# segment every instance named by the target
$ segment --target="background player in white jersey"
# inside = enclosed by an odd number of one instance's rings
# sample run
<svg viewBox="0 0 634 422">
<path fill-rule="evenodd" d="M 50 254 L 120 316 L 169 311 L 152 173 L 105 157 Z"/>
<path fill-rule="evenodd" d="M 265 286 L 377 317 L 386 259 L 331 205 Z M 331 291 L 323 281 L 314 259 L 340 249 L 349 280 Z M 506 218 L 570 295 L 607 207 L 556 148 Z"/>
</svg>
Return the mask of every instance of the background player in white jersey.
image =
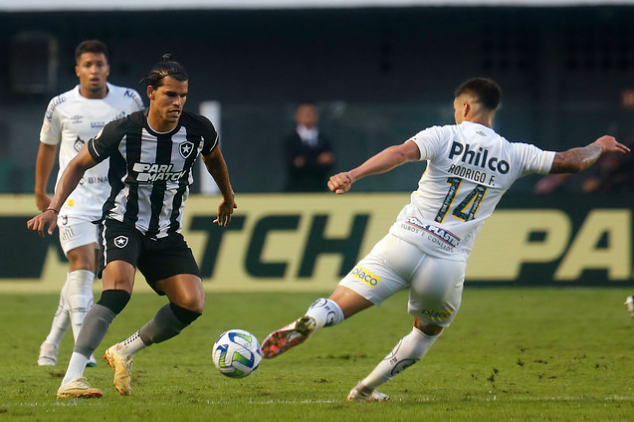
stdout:
<svg viewBox="0 0 634 422">
<path fill-rule="evenodd" d="M 60 145 L 58 181 L 67 165 L 89 139 L 95 136 L 109 121 L 123 117 L 129 113 L 143 109 L 143 103 L 138 93 L 134 90 L 113 85 L 106 82 L 110 71 L 107 46 L 98 40 L 86 40 L 79 44 L 75 51 L 75 71 L 80 83 L 76 87 L 52 99 L 48 106 L 41 131 L 39 149 L 36 163 L 35 186 L 36 205 L 42 211 L 48 209 L 51 201 L 46 192 L 47 184 L 54 164 L 57 146 Z M 72 325 L 73 334 L 76 339 L 85 316 L 93 303 L 92 287 L 96 265 L 96 250 L 98 246 L 98 226 L 91 223 L 101 218 L 103 204 L 109 191 L 108 176 L 108 161 L 104 162 L 86 172 L 80 184 L 59 210 L 58 222 L 60 243 L 69 261 L 69 271 L 60 295 L 58 307 L 49 334 L 41 346 L 37 365 L 56 365 L 59 345 L 68 326 Z M 94 367 L 95 361 L 92 357 L 88 364 Z"/>
<path fill-rule="evenodd" d="M 163 306 L 150 321 L 126 340 L 106 349 L 105 358 L 114 371 L 114 386 L 123 395 L 131 395 L 131 371 L 133 357 L 138 351 L 176 336 L 203 313 L 205 293 L 197 264 L 181 233 L 184 207 L 193 179 L 193 166 L 199 154 L 216 182 L 223 197 L 218 207 L 218 217 L 214 222 L 222 226 L 227 225 L 236 206 L 227 168 L 218 144 L 218 134 L 208 118 L 182 110 L 187 98 L 189 77 L 181 65 L 166 55 L 143 80 L 150 103 L 149 109 L 131 114 L 124 118 L 107 124 L 99 135 L 88 142 L 68 165 L 59 182 L 55 197 L 49 205 L 51 210 L 36 216 L 27 223 L 28 228 L 44 235 L 44 230 L 51 234 L 56 222 L 54 214 L 74 190 L 85 171 L 110 156 L 110 195 L 103 207 L 102 231 L 104 247 L 103 291 L 100 299 L 87 314 L 75 345 L 66 374 L 57 393 L 57 398 L 102 397 L 100 389 L 91 387 L 83 376 L 86 362 L 103 339 L 116 315 L 122 311 L 130 299 L 137 269 L 144 275 L 147 282 L 158 294 L 167 296 L 169 303 Z"/>
<path fill-rule="evenodd" d="M 529 144 L 511 143 L 493 131 L 493 119 L 501 97 L 500 87 L 490 79 L 474 78 L 465 82 L 456 90 L 454 99 L 455 125 L 427 128 L 402 144 L 392 146 L 375 155 L 355 169 L 332 176 L 328 183 L 329 189 L 337 194 L 346 193 L 355 181 L 367 176 L 386 172 L 406 162 L 426 160 L 427 167 L 409 204 L 405 206 L 390 230 L 341 282 L 329 298 L 316 300 L 303 317 L 269 335 L 262 343 L 263 356 L 270 359 L 303 342 L 323 326 L 332 326 L 373 305 L 380 305 L 382 301 L 403 289 L 409 289 L 408 313 L 414 317 L 414 327 L 370 374 L 351 390 L 348 396 L 348 401 L 382 401 L 390 399 L 387 395 L 377 392 L 376 388 L 422 358 L 445 328 L 450 325 L 460 307 L 467 260 L 474 241 L 484 222 L 493 212 L 502 195 L 521 176 L 532 173 L 551 173 L 578 172 L 592 165 L 602 154 L 614 152 L 629 152 L 628 148 L 609 136 L 603 136 L 587 146 L 562 152 L 547 152 Z"/>
</svg>

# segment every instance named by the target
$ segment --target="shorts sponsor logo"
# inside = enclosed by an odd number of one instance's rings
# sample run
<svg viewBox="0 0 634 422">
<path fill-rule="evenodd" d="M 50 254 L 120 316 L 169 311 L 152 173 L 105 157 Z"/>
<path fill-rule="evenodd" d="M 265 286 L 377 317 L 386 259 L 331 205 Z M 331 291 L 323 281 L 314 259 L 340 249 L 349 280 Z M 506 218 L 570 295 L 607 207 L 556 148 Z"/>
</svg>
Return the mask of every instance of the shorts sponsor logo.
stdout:
<svg viewBox="0 0 634 422">
<path fill-rule="evenodd" d="M 362 281 L 368 285 L 373 288 L 381 282 L 381 278 L 370 272 L 362 267 L 358 266 L 351 272 L 352 276 Z"/>
<path fill-rule="evenodd" d="M 72 240 L 75 236 L 74 232 L 72 228 L 73 227 L 61 227 L 60 230 L 60 239 L 63 241 L 68 241 Z"/>
<path fill-rule="evenodd" d="M 409 217 L 402 226 L 405 229 L 411 231 L 411 227 L 413 227 L 421 229 L 428 234 L 430 234 L 429 239 L 444 249 L 451 251 L 454 248 L 459 245 L 461 239 L 459 237 L 445 229 L 439 227 L 435 225 L 423 223 L 415 217 Z"/>
<path fill-rule="evenodd" d="M 180 155 L 184 158 L 186 158 L 191 155 L 192 152 L 194 148 L 194 146 L 193 142 L 187 141 L 183 141 L 179 146 L 179 151 Z"/>
<path fill-rule="evenodd" d="M 435 319 L 445 319 L 449 317 L 453 314 L 453 310 L 443 310 L 427 309 L 423 309 L 421 312 L 422 316 Z"/>
<path fill-rule="evenodd" d="M 114 239 L 114 245 L 119 248 L 121 249 L 125 247 L 128 243 L 128 237 L 124 236 L 119 236 Z"/>
</svg>

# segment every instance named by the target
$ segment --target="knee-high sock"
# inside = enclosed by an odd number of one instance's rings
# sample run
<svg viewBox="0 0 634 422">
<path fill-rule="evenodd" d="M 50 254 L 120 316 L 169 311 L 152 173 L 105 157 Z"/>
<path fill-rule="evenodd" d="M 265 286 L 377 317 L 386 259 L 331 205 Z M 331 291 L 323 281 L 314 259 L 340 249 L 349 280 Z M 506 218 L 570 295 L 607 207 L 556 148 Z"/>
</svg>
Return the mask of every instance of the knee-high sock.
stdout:
<svg viewBox="0 0 634 422">
<path fill-rule="evenodd" d="M 95 276 L 93 272 L 86 270 L 77 270 L 69 273 L 69 279 L 67 294 L 67 302 L 70 307 L 70 316 L 74 338 L 76 342 L 86 314 L 93 305 L 94 300 L 92 287 Z"/>
<path fill-rule="evenodd" d="M 344 319 L 344 315 L 342 310 L 337 303 L 329 299 L 322 298 L 315 300 L 306 313 L 306 315 L 314 318 L 317 324 L 316 325 L 315 331 L 326 326 L 333 326 L 343 321 Z"/>
<path fill-rule="evenodd" d="M 69 281 L 68 276 L 60 293 L 58 305 L 51 327 L 49 334 L 46 338 L 45 343 L 49 343 L 58 346 L 61 342 L 63 337 L 70 325 L 70 312 L 66 298 Z"/>
<path fill-rule="evenodd" d="M 374 390 L 380 385 L 390 380 L 395 376 L 407 368 L 420 360 L 427 352 L 440 335 L 431 336 L 424 333 L 416 328 L 410 333 L 400 340 L 391 353 L 387 355 L 367 377 L 361 381 L 361 384 L 370 391 Z"/>
<path fill-rule="evenodd" d="M 90 356 L 99 345 L 103 339 L 116 315 L 125 307 L 130 298 L 130 294 L 122 290 L 105 290 L 97 304 L 91 308 L 84 319 L 82 327 L 79 333 L 67 371 L 62 383 L 64 385 L 83 375 L 85 368 Z"/>
<path fill-rule="evenodd" d="M 62 386 L 79 377 L 83 376 L 84 370 L 91 355 L 101 342 L 105 336 L 109 327 L 116 315 L 113 311 L 106 307 L 99 304 L 97 304 L 90 309 L 83 322 L 83 326 L 76 341 L 72 356 L 65 376 L 62 382 Z"/>
<path fill-rule="evenodd" d="M 155 343 L 159 343 L 167 340 L 179 334 L 185 328 L 202 314 L 191 311 L 170 303 L 160 308 L 153 319 L 131 336 L 120 344 L 122 352 L 131 355 Z"/>
</svg>

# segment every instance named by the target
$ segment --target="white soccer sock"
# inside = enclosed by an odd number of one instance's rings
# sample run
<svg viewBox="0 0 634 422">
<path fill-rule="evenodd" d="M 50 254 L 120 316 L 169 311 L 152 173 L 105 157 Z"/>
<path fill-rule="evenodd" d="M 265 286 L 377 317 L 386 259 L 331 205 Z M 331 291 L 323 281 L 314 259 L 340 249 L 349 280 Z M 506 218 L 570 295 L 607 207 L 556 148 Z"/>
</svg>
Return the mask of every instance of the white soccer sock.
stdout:
<svg viewBox="0 0 634 422">
<path fill-rule="evenodd" d="M 71 357 L 65 377 L 63 379 L 61 386 L 64 386 L 70 382 L 78 378 L 83 376 L 85 368 L 89 358 L 77 352 L 73 352 Z"/>
<path fill-rule="evenodd" d="M 421 359 L 440 335 L 433 336 L 427 335 L 415 327 L 410 333 L 400 340 L 391 353 L 387 355 L 367 377 L 360 382 L 370 391 L 375 389 L 380 385 L 388 381 L 401 372 Z"/>
<path fill-rule="evenodd" d="M 132 356 L 144 348 L 149 347 L 142 340 L 140 336 L 138 331 L 131 336 L 127 339 L 119 344 L 120 348 L 117 349 L 123 353 Z"/>
<path fill-rule="evenodd" d="M 74 337 L 76 341 L 84 319 L 86 314 L 92 306 L 94 301 L 92 287 L 95 276 L 93 272 L 86 270 L 77 270 L 69 273 L 69 285 L 66 298 L 70 308 L 70 316 Z"/>
<path fill-rule="evenodd" d="M 316 325 L 315 331 L 324 327 L 325 326 L 333 326 L 343 321 L 344 319 L 344 315 L 342 310 L 337 303 L 329 299 L 321 298 L 315 301 L 310 307 L 306 313 L 306 315 L 314 318 L 317 324 Z"/>
<path fill-rule="evenodd" d="M 51 329 L 45 341 L 45 342 L 59 346 L 65 333 L 70 325 L 70 312 L 66 298 L 69 282 L 68 275 L 63 287 L 60 293 L 58 305 L 51 327 Z"/>
</svg>

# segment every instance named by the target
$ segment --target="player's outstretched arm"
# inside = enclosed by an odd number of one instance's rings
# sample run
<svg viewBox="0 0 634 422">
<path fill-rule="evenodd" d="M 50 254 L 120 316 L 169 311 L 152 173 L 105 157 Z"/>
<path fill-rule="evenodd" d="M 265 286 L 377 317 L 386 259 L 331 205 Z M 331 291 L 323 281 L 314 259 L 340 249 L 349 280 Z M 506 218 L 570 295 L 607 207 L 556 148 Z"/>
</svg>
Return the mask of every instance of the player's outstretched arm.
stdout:
<svg viewBox="0 0 634 422">
<path fill-rule="evenodd" d="M 586 169 L 594 164 L 598 160 L 601 155 L 609 153 L 627 153 L 631 150 L 626 146 L 616 141 L 614 137 L 605 135 L 599 138 L 592 143 L 584 147 L 573 148 L 566 151 L 556 153 L 550 172 L 551 173 L 575 173 Z"/>
<path fill-rule="evenodd" d="M 231 220 L 234 209 L 238 207 L 235 201 L 235 195 L 230 182 L 228 170 L 220 149 L 217 146 L 212 152 L 205 156 L 203 156 L 203 160 L 209 173 L 212 175 L 223 197 L 218 207 L 218 217 L 213 221 L 220 226 L 227 226 Z"/>
<path fill-rule="evenodd" d="M 47 234 L 52 235 L 57 223 L 57 216 L 62 206 L 68 197 L 76 187 L 87 169 L 92 167 L 97 164 L 93 159 L 87 148 L 87 143 L 70 162 L 64 171 L 58 183 L 55 196 L 44 212 L 28 221 L 27 224 L 27 229 L 38 232 L 43 238 L 47 225 L 48 227 Z"/>
<path fill-rule="evenodd" d="M 420 160 L 420 150 L 414 141 L 408 141 L 402 144 L 391 146 L 387 148 L 370 158 L 358 167 L 350 171 L 337 174 L 331 177 L 328 182 L 328 186 L 331 191 L 337 194 L 342 194 L 348 191 L 353 183 L 362 178 L 371 175 L 384 173 L 389 171 L 396 167 L 408 162 Z"/>
</svg>

